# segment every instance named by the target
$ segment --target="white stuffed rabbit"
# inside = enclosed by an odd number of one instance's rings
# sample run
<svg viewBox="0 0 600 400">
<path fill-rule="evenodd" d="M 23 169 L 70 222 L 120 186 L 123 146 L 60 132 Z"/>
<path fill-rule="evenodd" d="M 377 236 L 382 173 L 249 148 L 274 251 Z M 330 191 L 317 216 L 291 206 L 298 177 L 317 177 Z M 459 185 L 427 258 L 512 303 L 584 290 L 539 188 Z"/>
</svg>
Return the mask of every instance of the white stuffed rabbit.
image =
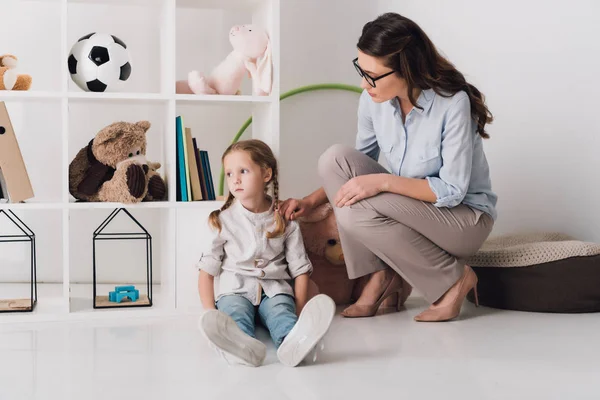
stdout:
<svg viewBox="0 0 600 400">
<path fill-rule="evenodd" d="M 255 25 L 234 26 L 230 31 L 229 38 L 233 51 L 211 72 L 210 76 L 205 77 L 197 71 L 193 71 L 188 74 L 188 86 L 194 94 L 212 94 L 233 95 L 238 94 L 244 77 L 248 72 L 251 76 L 254 95 L 270 95 L 272 85 L 272 63 L 270 42 L 267 32 L 263 29 Z"/>
</svg>

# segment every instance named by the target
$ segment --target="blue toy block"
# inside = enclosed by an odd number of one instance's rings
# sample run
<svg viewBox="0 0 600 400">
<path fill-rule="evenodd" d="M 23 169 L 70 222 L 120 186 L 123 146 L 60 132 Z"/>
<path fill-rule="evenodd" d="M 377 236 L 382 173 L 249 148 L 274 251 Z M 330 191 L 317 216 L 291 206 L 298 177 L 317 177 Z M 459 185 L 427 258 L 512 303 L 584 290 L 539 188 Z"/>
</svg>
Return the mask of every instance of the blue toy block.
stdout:
<svg viewBox="0 0 600 400">
<path fill-rule="evenodd" d="M 115 286 L 115 292 L 131 291 L 136 289 L 134 285 L 131 285 L 127 286 Z"/>
<path fill-rule="evenodd" d="M 112 302 L 120 303 L 123 299 L 128 298 L 133 302 L 137 301 L 139 298 L 139 290 L 135 289 L 135 286 L 116 286 L 114 291 L 109 292 L 109 301 Z"/>
</svg>

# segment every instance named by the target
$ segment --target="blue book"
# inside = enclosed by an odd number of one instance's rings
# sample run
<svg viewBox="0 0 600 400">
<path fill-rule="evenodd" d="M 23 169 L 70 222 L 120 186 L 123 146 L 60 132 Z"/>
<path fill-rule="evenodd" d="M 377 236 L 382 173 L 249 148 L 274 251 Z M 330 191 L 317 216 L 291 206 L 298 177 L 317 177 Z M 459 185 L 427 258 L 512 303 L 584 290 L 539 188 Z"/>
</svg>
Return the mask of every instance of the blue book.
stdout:
<svg viewBox="0 0 600 400">
<path fill-rule="evenodd" d="M 216 198 L 213 183 L 212 176 L 209 159 L 207 151 L 201 150 L 200 152 L 202 157 L 203 167 L 205 173 L 206 181 L 207 192 L 209 193 L 209 200 L 215 200 Z"/>
<path fill-rule="evenodd" d="M 180 188 L 181 196 L 181 201 L 187 202 L 189 197 L 188 198 L 187 185 L 187 172 L 185 166 L 184 141 L 183 130 L 183 124 L 181 116 L 177 116 L 176 121 L 176 129 L 177 151 L 177 158 L 178 180 L 178 184 Z"/>
</svg>

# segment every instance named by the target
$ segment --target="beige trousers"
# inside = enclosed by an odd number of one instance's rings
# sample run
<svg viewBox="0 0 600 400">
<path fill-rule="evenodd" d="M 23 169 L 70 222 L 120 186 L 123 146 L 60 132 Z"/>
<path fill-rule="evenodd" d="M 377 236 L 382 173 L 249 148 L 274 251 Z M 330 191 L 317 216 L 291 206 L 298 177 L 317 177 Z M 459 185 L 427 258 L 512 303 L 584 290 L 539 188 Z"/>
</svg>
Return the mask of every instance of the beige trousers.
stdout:
<svg viewBox="0 0 600 400">
<path fill-rule="evenodd" d="M 431 303 L 437 300 L 462 276 L 466 259 L 476 253 L 490 234 L 494 221 L 488 214 L 462 204 L 453 208 L 439 208 L 429 203 L 392 193 L 383 193 L 342 208 L 334 208 L 349 278 L 354 279 L 390 267 L 415 288 Z M 384 167 L 364 154 L 350 147 L 335 144 L 321 155 L 319 162 L 319 172 L 327 196 L 332 205 L 339 188 L 353 177 L 370 174 L 389 173 Z"/>
</svg>

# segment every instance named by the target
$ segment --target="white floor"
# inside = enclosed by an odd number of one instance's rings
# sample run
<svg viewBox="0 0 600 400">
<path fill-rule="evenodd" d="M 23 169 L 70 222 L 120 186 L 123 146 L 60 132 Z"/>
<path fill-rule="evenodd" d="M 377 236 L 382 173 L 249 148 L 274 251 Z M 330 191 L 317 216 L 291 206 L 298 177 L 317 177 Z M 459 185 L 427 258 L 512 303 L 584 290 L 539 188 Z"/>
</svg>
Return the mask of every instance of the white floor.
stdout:
<svg viewBox="0 0 600 400">
<path fill-rule="evenodd" d="M 51 322 L 23 324 L 0 324 L 0 399 L 157 399 L 278 399 L 367 399 L 544 399 L 600 399 L 600 314 L 572 315 L 534 314 L 494 310 L 465 303 L 460 321 L 430 324 L 413 322 L 412 318 L 426 305 L 420 298 L 410 298 L 406 312 L 366 319 L 347 319 L 337 316 L 316 362 L 289 369 L 279 365 L 271 341 L 265 366 L 253 369 L 229 366 L 208 347 L 196 329 L 196 315 L 159 318 Z M 261 329 L 258 336 L 268 340 Z"/>
</svg>

